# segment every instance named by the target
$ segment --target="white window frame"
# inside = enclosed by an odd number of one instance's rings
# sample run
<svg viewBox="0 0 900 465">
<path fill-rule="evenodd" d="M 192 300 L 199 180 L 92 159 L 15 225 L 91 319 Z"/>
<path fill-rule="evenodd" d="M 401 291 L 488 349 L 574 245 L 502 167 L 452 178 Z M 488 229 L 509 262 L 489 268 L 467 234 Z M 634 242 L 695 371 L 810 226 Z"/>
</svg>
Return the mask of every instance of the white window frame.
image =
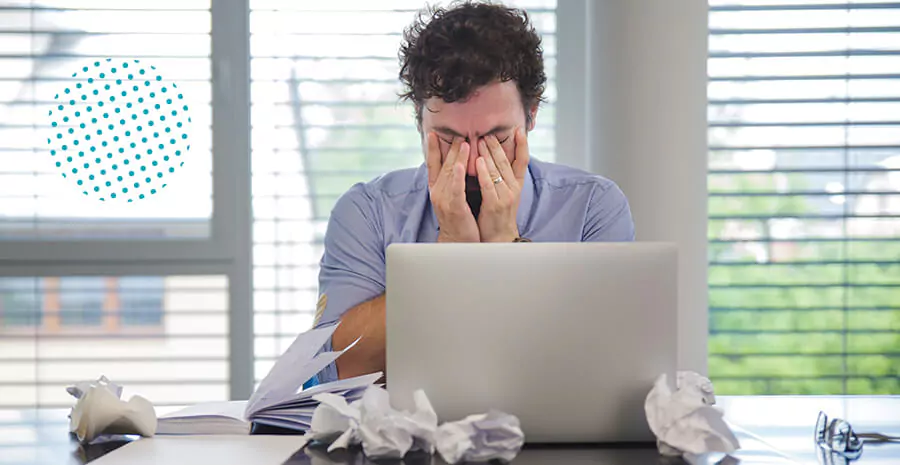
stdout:
<svg viewBox="0 0 900 465">
<path fill-rule="evenodd" d="M 158 239 L 70 240 L 13 239 L 0 241 L 0 265 L 27 263 L 157 262 L 210 261 L 225 263 L 235 259 L 240 234 L 234 227 L 248 220 L 241 218 L 235 202 L 244 194 L 237 185 L 241 163 L 239 149 L 243 133 L 250 129 L 235 127 L 241 116 L 241 103 L 242 87 L 238 78 L 247 72 L 237 55 L 248 46 L 239 46 L 248 40 L 234 40 L 241 30 L 235 29 L 247 15 L 248 0 L 223 1 L 211 1 L 212 47 L 216 52 L 211 54 L 212 75 L 211 79 L 213 116 L 212 137 L 214 149 L 212 153 L 213 175 L 213 204 L 208 237 L 193 239 Z"/>
<path fill-rule="evenodd" d="M 249 0 L 211 1 L 211 49 L 213 202 L 209 237 L 194 239 L 130 240 L 0 240 L 0 277 L 25 276 L 56 276 L 191 275 L 211 274 L 227 276 L 229 285 L 229 392 L 232 399 L 246 399 L 253 391 L 253 343 L 250 176 L 249 45 Z"/>
</svg>

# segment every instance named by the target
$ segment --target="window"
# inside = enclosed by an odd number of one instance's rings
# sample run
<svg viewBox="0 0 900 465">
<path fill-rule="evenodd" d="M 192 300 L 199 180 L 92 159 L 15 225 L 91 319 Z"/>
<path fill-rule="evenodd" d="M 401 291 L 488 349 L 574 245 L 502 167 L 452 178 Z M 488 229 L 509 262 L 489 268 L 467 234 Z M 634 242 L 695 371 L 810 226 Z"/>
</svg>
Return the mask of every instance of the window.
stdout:
<svg viewBox="0 0 900 465">
<path fill-rule="evenodd" d="M 6 329 L 19 328 L 23 327 L 28 328 L 43 325 L 42 299 L 36 280 L 25 278 L 6 278 L 0 280 L 0 327 Z"/>
<path fill-rule="evenodd" d="M 900 300 L 900 119 L 900 8 L 896 3 L 829 1 L 776 2 L 714 0 L 710 2 L 709 73 L 709 258 L 710 300 L 709 370 L 718 392 L 732 394 L 900 394 Z"/>
<path fill-rule="evenodd" d="M 116 280 L 117 288 L 117 296 L 116 300 L 118 303 L 120 323 L 122 327 L 158 327 L 163 325 L 165 281 L 162 277 L 123 277 Z"/>
<path fill-rule="evenodd" d="M 50 285 L 41 286 L 50 294 L 42 299 L 45 304 L 43 311 L 55 313 L 56 319 L 44 318 L 44 322 L 55 321 L 61 326 L 68 327 L 101 327 L 104 319 L 105 285 L 103 278 L 85 277 L 62 277 L 55 279 L 48 279 Z"/>
<path fill-rule="evenodd" d="M 164 310 L 165 285 L 163 277 L 153 276 L 94 277 L 65 276 L 61 277 L 43 277 L 39 279 L 21 278 L 0 278 L 0 287 L 3 297 L 0 309 L 0 333 L 7 332 L 35 331 L 42 334 L 71 332 L 75 329 L 93 332 L 105 332 L 113 334 L 130 331 L 136 328 L 151 328 L 162 329 Z"/>
<path fill-rule="evenodd" d="M 212 211 L 210 79 L 210 20 L 209 1 L 195 0 L 176 2 L 128 1 L 0 0 L 0 205 L 0 240 L 38 239 L 43 240 L 73 239 L 196 238 L 209 236 Z M 42 142 L 43 128 L 50 125 L 46 112 L 56 95 L 72 80 L 71 73 L 86 63 L 105 58 L 139 59 L 155 66 L 165 77 L 178 83 L 192 109 L 191 150 L 179 178 L 190 178 L 192 182 L 173 182 L 168 188 L 173 192 L 138 208 L 71 195 L 74 186 L 63 183 L 59 171 L 52 165 L 47 144 Z"/>
<path fill-rule="evenodd" d="M 161 405 L 228 399 L 228 282 L 224 276 L 172 276 L 17 277 L 0 279 L 0 370 L 0 409 L 31 406 L 58 407 L 70 405 L 71 399 L 63 388 L 70 383 L 103 375 L 125 386 L 130 393 L 138 393 Z"/>
<path fill-rule="evenodd" d="M 157 403 L 171 404 L 228 399 L 232 381 L 230 295 L 230 276 L 234 272 L 233 201 L 234 189 L 213 196 L 212 113 L 212 8 L 210 0 L 0 0 L 0 355 L 0 407 L 64 407 L 72 404 L 63 387 L 73 382 L 105 375 Z M 72 73 L 79 67 L 104 59 L 137 61 L 154 66 L 165 79 L 176 82 L 191 112 L 191 144 L 183 169 L 157 199 L 120 205 L 82 196 L 63 180 L 51 161 L 43 136 L 48 106 L 60 89 L 73 85 Z M 230 180 L 228 165 L 215 169 L 220 180 Z M 217 7 L 227 18 L 232 4 Z M 231 158 L 226 148 L 216 155 Z"/>
<path fill-rule="evenodd" d="M 251 94 L 253 209 L 253 243 L 256 379 L 260 379 L 297 334 L 311 327 L 317 299 L 318 262 L 322 253 L 321 243 L 331 208 L 340 195 L 356 182 L 364 182 L 391 170 L 417 166 L 424 161 L 411 105 L 399 104 L 398 53 L 403 29 L 408 26 L 424 3 L 418 0 L 374 2 L 337 1 L 326 4 L 280 0 L 251 0 Z M 540 109 L 536 129 L 530 135 L 531 156 L 551 162 L 555 159 L 556 0 L 527 0 L 506 3 L 525 8 L 542 37 L 548 78 L 547 104 Z"/>
</svg>

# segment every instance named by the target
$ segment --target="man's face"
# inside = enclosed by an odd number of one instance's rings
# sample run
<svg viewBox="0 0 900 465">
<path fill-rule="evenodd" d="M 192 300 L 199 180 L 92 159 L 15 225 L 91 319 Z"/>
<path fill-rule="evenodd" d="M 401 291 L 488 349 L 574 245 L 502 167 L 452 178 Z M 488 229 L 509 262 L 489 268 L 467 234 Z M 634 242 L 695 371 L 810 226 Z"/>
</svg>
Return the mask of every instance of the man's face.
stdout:
<svg viewBox="0 0 900 465">
<path fill-rule="evenodd" d="M 433 97 L 425 101 L 422 111 L 422 127 L 423 137 L 433 130 L 438 136 L 443 162 L 454 138 L 465 138 L 471 146 L 467 169 L 467 190 L 478 189 L 477 176 L 475 161 L 480 156 L 490 156 L 478 152 L 478 140 L 489 135 L 496 136 L 511 163 L 515 154 L 515 144 L 514 133 L 516 126 L 526 130 L 533 129 L 526 126 L 526 118 L 518 88 L 514 81 L 496 81 L 478 89 L 464 102 L 445 103 L 441 98 Z M 531 121 L 533 125 L 536 109 L 533 109 Z"/>
</svg>

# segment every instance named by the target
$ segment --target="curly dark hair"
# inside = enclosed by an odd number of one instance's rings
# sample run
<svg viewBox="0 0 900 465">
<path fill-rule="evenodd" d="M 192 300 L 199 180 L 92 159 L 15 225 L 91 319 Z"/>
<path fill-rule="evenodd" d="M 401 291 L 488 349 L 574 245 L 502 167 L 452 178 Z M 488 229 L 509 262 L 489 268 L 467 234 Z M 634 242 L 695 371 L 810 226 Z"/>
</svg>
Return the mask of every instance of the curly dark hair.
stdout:
<svg viewBox="0 0 900 465">
<path fill-rule="evenodd" d="M 543 53 L 540 36 L 536 33 L 525 11 L 490 3 L 466 1 L 453 3 L 449 8 L 430 8 L 420 11 L 412 25 L 405 29 L 399 55 L 401 67 L 399 76 L 405 88 L 400 98 L 414 101 L 417 124 L 421 127 L 423 102 L 432 97 L 438 97 L 448 103 L 464 101 L 478 88 L 495 80 L 516 82 L 529 125 L 531 115 L 529 110 L 544 100 L 543 95 L 547 78 L 544 70 Z"/>
</svg>

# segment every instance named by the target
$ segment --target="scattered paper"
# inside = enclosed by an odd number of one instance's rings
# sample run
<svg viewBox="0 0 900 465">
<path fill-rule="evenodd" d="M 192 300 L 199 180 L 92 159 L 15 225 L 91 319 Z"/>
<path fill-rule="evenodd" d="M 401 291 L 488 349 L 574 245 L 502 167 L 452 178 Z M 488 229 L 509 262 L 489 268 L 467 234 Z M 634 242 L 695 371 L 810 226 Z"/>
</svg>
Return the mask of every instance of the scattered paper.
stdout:
<svg viewBox="0 0 900 465">
<path fill-rule="evenodd" d="M 349 405 L 344 397 L 328 393 L 316 394 L 313 399 L 319 402 L 319 406 L 314 410 L 310 429 L 305 437 L 308 441 L 312 440 L 330 444 L 328 451 L 348 448 L 352 445 L 359 444 L 360 440 L 357 434 L 360 417 L 359 400 Z"/>
<path fill-rule="evenodd" d="M 397 411 L 391 407 L 388 392 L 382 388 L 372 387 L 364 393 L 360 407 L 361 412 L 359 432 L 365 455 L 373 459 L 389 458 L 396 459 L 403 458 L 408 451 L 420 448 L 429 454 L 434 452 L 433 436 L 437 426 L 437 416 L 423 391 L 419 390 L 414 393 L 416 412 Z"/>
<path fill-rule="evenodd" d="M 418 390 L 413 393 L 414 399 L 415 410 L 410 417 L 414 428 L 412 432 L 414 442 L 411 450 L 418 450 L 423 451 L 429 454 L 433 454 L 436 450 L 435 437 L 438 425 L 438 421 L 437 414 L 423 390 Z"/>
<path fill-rule="evenodd" d="M 660 375 L 645 401 L 645 411 L 650 428 L 656 437 L 660 454 L 670 456 L 683 456 L 688 462 L 693 462 L 699 454 L 716 452 L 729 454 L 740 447 L 739 441 L 724 420 L 722 411 L 715 405 L 715 397 L 712 384 L 708 379 L 694 372 L 678 372 L 674 385 L 666 374 Z"/>
<path fill-rule="evenodd" d="M 278 359 L 248 401 L 246 414 L 259 409 L 265 404 L 279 401 L 292 395 L 302 388 L 303 383 L 320 370 L 312 371 L 308 376 L 297 374 L 298 367 L 309 368 L 302 371 L 311 371 L 311 365 L 316 354 L 333 334 L 338 324 L 311 330 L 299 335 L 282 355 Z"/>
<path fill-rule="evenodd" d="M 471 462 L 484 462 L 492 460 L 512 461 L 521 449 L 524 443 L 524 434 L 520 427 L 519 419 L 512 415 L 497 411 L 491 411 L 486 414 L 472 415 L 460 421 L 445 423 L 438 428 L 435 436 L 437 449 L 444 460 L 451 464 L 462 461 Z"/>
<path fill-rule="evenodd" d="M 120 399 L 122 387 L 103 377 L 95 381 L 83 381 L 68 387 L 66 391 L 79 400 L 72 412 L 70 428 L 87 442 L 102 434 L 136 434 L 151 436 L 155 434 L 184 435 L 215 434 L 250 434 L 253 423 L 306 432 L 310 427 L 314 411 L 319 403 L 312 397 L 317 394 L 330 393 L 352 402 L 361 398 L 365 390 L 381 377 L 381 372 L 321 385 L 302 391 L 303 384 L 356 344 L 359 339 L 341 351 L 318 353 L 338 327 L 338 323 L 301 333 L 276 362 L 248 401 L 210 402 L 187 407 L 158 419 L 150 402 L 136 395 L 126 403 Z"/>
<path fill-rule="evenodd" d="M 78 399 L 70 414 L 70 431 L 75 433 L 80 442 L 88 443 L 102 435 L 133 434 L 150 437 L 156 433 L 157 419 L 152 403 L 140 396 L 134 396 L 126 402 L 120 398 L 122 388 L 103 377 L 96 381 L 79 382 L 66 390 Z"/>
<path fill-rule="evenodd" d="M 328 451 L 345 448 L 355 445 L 362 445 L 364 454 L 371 459 L 398 459 L 404 457 L 410 450 L 421 450 L 430 454 L 434 452 L 434 434 L 437 428 L 437 416 L 423 391 L 414 392 L 415 412 L 398 411 L 391 406 L 388 393 L 382 387 L 370 386 L 359 401 L 348 404 L 343 397 L 327 394 L 318 394 L 313 398 L 321 403 L 314 412 L 310 430 L 305 437 L 307 441 L 317 441 L 329 444 Z"/>
<path fill-rule="evenodd" d="M 359 400 L 348 404 L 343 397 L 330 394 L 319 394 L 312 397 L 320 403 L 313 415 L 310 429 L 304 438 L 306 442 L 316 441 L 329 444 L 328 452 L 361 444 L 365 455 L 368 459 L 402 459 L 409 451 L 422 451 L 431 455 L 437 450 L 447 463 L 456 463 L 462 460 L 478 462 L 496 459 L 510 461 L 515 457 L 524 444 L 524 434 L 516 417 L 497 411 L 471 416 L 463 420 L 438 426 L 437 415 L 423 390 L 414 392 L 415 411 L 411 412 L 395 410 L 390 404 L 389 394 L 382 387 L 370 386 Z"/>
</svg>

